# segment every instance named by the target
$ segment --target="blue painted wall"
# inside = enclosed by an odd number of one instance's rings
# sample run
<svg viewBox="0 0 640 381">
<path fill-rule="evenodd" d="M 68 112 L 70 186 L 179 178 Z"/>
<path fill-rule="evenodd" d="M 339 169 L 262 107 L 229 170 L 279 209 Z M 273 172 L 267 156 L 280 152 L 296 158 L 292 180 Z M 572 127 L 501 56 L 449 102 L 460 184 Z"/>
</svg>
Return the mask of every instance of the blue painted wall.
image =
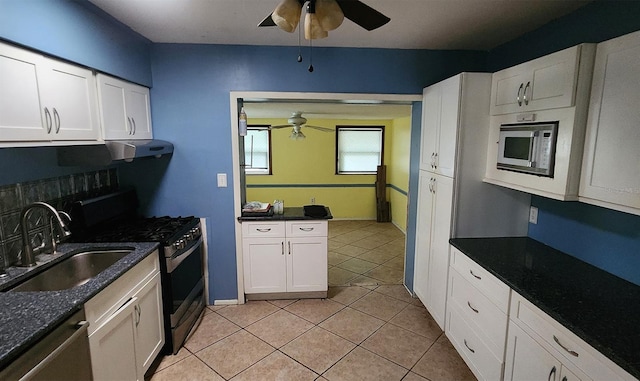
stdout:
<svg viewBox="0 0 640 381">
<path fill-rule="evenodd" d="M 154 85 L 152 89 L 152 115 L 155 136 L 173 142 L 176 150 L 158 186 L 147 204 L 148 214 L 169 215 L 196 215 L 208 218 L 210 229 L 209 265 L 211 300 L 237 299 L 233 188 L 216 188 L 216 173 L 226 173 L 231 180 L 232 171 L 231 138 L 229 91 L 286 91 L 420 94 L 424 86 L 450 76 L 462 70 L 481 70 L 484 66 L 485 53 L 479 52 L 314 48 L 313 54 L 315 71 L 311 74 L 307 70 L 308 63 L 301 64 L 296 61 L 297 47 L 279 47 L 167 44 L 158 44 L 153 47 L 152 66 Z M 155 171 L 143 170 L 135 162 L 120 172 L 122 181 L 140 184 L 159 179 Z"/>
<path fill-rule="evenodd" d="M 151 43 L 92 4 L 85 0 L 0 0 L 0 38 L 19 44 L 27 46 L 39 51 L 109 73 L 148 86 L 152 85 L 149 54 Z"/>
<path fill-rule="evenodd" d="M 634 283 L 640 285 L 640 216 L 635 216 L 577 202 L 561 202 L 534 196 L 531 204 L 539 208 L 539 217 L 537 225 L 530 224 L 528 235 L 533 238 Z M 491 51 L 488 57 L 488 67 L 492 72 L 584 42 L 599 42 L 635 31 L 640 30 L 640 1 L 595 1 L 571 14 L 550 23 L 535 31 L 503 45 Z"/>
<path fill-rule="evenodd" d="M 404 280 L 406 287 L 413 292 L 413 283 L 415 263 L 415 245 L 416 233 L 418 193 L 419 181 L 419 167 L 420 159 L 422 102 L 414 102 L 412 110 L 411 140 L 410 155 L 409 182 L 409 187 L 407 205 L 408 211 L 406 231 L 406 243 Z"/>
</svg>

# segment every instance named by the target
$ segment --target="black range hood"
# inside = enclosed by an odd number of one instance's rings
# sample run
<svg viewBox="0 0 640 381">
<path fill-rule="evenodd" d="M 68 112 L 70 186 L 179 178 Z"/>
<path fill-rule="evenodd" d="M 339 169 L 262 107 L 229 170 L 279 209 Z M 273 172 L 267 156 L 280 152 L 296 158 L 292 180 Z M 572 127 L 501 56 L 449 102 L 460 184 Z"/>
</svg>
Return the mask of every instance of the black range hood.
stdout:
<svg viewBox="0 0 640 381">
<path fill-rule="evenodd" d="M 173 144 L 164 140 L 152 139 L 150 140 L 119 140 L 105 141 L 104 143 L 92 145 L 83 145 L 59 147 L 57 151 L 58 165 L 63 166 L 96 165 L 100 165 L 104 166 L 121 162 L 130 162 L 137 158 L 150 157 L 154 157 L 158 158 L 164 155 L 173 153 Z"/>
</svg>

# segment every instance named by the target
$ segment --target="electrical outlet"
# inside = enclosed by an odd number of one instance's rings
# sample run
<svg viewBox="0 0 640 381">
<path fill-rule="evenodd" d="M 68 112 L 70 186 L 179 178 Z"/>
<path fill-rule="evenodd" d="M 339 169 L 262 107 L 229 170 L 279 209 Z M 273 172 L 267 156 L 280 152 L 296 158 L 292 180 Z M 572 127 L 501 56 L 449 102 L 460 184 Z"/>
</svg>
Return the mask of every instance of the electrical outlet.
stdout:
<svg viewBox="0 0 640 381">
<path fill-rule="evenodd" d="M 310 201 L 311 205 L 315 205 L 315 197 L 311 197 Z"/>
<path fill-rule="evenodd" d="M 530 207 L 529 222 L 533 224 L 537 224 L 538 216 L 538 208 L 533 206 Z"/>
</svg>

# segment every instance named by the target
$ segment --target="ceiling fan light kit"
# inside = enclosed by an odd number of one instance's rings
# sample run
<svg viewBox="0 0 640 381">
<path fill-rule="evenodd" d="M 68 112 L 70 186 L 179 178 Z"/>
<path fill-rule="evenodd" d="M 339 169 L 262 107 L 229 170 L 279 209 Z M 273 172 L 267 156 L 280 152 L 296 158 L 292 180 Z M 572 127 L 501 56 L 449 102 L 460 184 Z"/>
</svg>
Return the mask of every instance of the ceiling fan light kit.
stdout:
<svg viewBox="0 0 640 381">
<path fill-rule="evenodd" d="M 281 29 L 290 33 L 294 32 L 299 23 L 302 7 L 298 0 L 283 0 L 275 9 L 271 16 L 275 24 Z"/>
</svg>

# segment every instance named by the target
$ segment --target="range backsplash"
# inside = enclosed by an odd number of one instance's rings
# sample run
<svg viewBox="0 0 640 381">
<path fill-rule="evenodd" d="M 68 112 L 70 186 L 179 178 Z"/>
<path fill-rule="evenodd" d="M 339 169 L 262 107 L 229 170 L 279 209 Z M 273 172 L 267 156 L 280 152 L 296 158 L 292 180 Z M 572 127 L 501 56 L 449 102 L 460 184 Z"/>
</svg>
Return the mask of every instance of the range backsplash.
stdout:
<svg viewBox="0 0 640 381">
<path fill-rule="evenodd" d="M 73 202 L 80 200 L 105 194 L 118 189 L 118 176 L 116 168 L 90 172 L 80 173 L 58 177 L 9 185 L 0 187 L 0 268 L 4 268 L 17 263 L 22 249 L 22 241 L 20 225 L 20 215 L 23 208 L 36 201 L 43 201 L 49 203 L 58 210 L 69 212 Z M 29 216 L 28 223 L 31 241 L 38 246 L 42 241 L 50 243 L 51 226 L 49 216 L 41 209 L 35 209 Z"/>
</svg>

